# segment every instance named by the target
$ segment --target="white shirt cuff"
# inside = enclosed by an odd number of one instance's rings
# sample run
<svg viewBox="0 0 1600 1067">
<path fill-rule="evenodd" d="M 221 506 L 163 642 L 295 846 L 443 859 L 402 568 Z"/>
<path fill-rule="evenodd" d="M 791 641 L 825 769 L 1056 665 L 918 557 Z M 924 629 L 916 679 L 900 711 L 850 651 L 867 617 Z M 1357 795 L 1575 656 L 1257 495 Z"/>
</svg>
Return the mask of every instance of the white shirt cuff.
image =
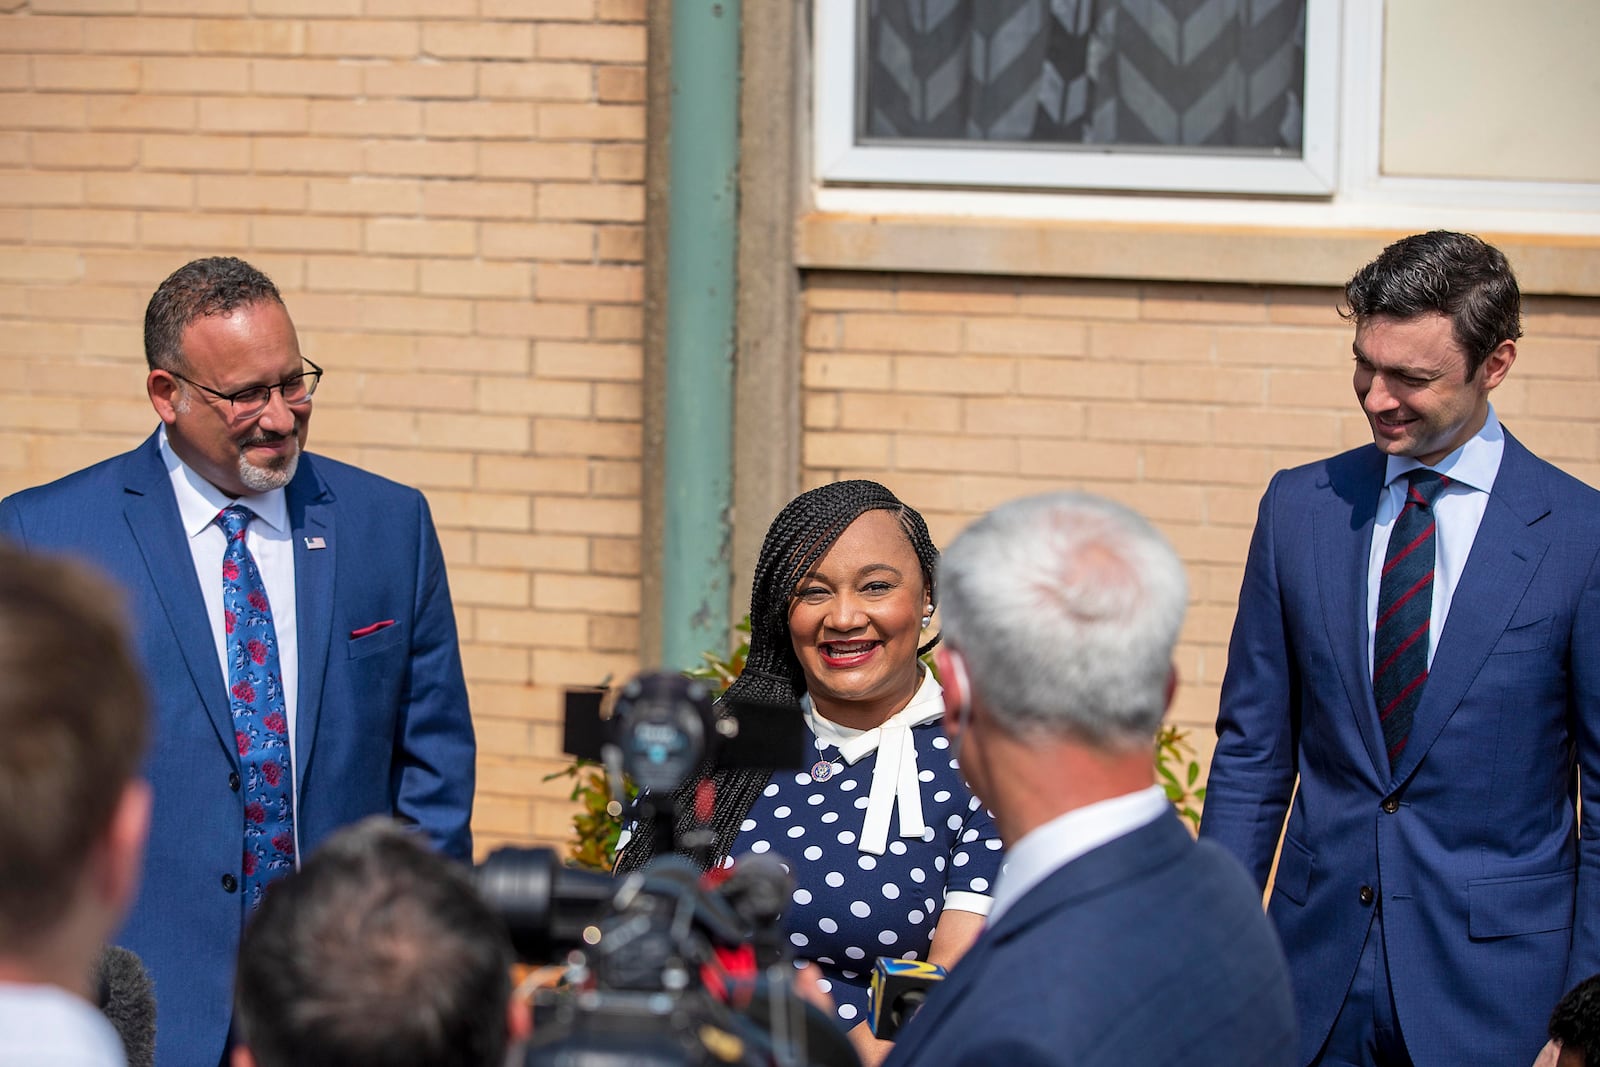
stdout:
<svg viewBox="0 0 1600 1067">
<path fill-rule="evenodd" d="M 955 910 L 969 912 L 984 916 L 988 915 L 993 904 L 993 896 L 966 891 L 946 891 L 944 899 L 944 910 Z"/>
</svg>

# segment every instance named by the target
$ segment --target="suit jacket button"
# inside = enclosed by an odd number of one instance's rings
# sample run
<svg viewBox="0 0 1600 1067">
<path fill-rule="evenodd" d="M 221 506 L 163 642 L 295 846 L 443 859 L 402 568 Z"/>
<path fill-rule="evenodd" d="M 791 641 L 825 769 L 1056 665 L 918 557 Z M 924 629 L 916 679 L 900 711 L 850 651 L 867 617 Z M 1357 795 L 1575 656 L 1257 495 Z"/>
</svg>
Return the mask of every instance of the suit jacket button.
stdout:
<svg viewBox="0 0 1600 1067">
<path fill-rule="evenodd" d="M 1399 801 L 1392 796 L 1385 799 L 1382 803 L 1382 810 L 1386 813 L 1393 814 L 1399 809 Z"/>
<path fill-rule="evenodd" d="M 1370 906 L 1373 902 L 1375 898 L 1374 890 L 1370 886 L 1364 885 L 1359 889 L 1359 897 L 1360 903 L 1364 906 Z"/>
<path fill-rule="evenodd" d="M 222 888 L 229 893 L 234 893 L 237 889 L 237 880 L 233 874 L 229 873 L 223 875 L 221 879 Z"/>
<path fill-rule="evenodd" d="M 238 792 L 241 784 L 240 775 L 236 772 L 230 772 L 228 782 L 231 791 Z"/>
</svg>

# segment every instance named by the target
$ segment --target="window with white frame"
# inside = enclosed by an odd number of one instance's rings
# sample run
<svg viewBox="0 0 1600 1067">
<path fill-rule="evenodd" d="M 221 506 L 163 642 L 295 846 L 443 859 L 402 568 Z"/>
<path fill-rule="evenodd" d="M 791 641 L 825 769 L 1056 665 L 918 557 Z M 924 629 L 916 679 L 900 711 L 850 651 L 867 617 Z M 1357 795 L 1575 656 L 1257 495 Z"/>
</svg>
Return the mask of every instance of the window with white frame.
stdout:
<svg viewBox="0 0 1600 1067">
<path fill-rule="evenodd" d="M 1600 139 L 1576 133 L 1592 128 L 1600 94 L 1584 44 L 1600 32 L 1600 4 L 1531 0 L 1507 9 L 1501 0 L 934 0 L 814 0 L 812 121 L 815 204 L 822 211 L 906 212 L 1324 227 L 1459 226 L 1532 232 L 1600 233 Z"/>
<path fill-rule="evenodd" d="M 1332 0 L 820 0 L 818 49 L 830 62 L 818 82 L 819 159 L 824 180 L 922 184 L 1300 194 L 1327 194 L 1334 184 L 1334 57 Z"/>
</svg>

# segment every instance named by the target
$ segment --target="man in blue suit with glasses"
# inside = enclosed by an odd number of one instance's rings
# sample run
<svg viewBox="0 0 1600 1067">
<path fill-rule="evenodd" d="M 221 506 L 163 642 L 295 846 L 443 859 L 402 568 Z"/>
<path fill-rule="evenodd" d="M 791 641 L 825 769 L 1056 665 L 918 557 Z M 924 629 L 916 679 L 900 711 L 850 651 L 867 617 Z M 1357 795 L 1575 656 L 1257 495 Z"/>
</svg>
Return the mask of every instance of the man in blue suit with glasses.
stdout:
<svg viewBox="0 0 1600 1067">
<path fill-rule="evenodd" d="M 321 368 L 301 356 L 293 323 L 273 282 L 242 260 L 217 256 L 188 263 L 160 284 L 145 313 L 147 391 L 161 426 L 136 450 L 0 502 L 0 534 L 29 550 L 57 551 L 94 561 L 125 586 L 155 713 L 154 741 L 146 770 L 155 795 L 145 882 L 119 940 L 142 957 L 154 978 L 159 1014 L 157 1060 L 164 1067 L 215 1067 L 225 1055 L 231 1016 L 231 983 L 242 927 L 266 889 L 336 828 L 372 814 L 397 815 L 447 855 L 469 860 L 475 746 L 443 558 L 427 505 L 419 492 L 303 450 Z"/>
</svg>

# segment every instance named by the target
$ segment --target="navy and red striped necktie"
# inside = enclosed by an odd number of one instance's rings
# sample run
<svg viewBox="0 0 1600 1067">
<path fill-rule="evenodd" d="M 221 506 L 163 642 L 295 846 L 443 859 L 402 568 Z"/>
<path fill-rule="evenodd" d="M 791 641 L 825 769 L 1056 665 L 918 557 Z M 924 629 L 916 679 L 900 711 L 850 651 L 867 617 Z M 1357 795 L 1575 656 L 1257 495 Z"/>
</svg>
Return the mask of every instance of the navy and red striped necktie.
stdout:
<svg viewBox="0 0 1600 1067">
<path fill-rule="evenodd" d="M 1431 470 L 1420 468 L 1410 472 L 1405 504 L 1392 527 L 1380 582 L 1374 639 L 1373 688 L 1391 768 L 1397 764 L 1405 747 L 1429 671 L 1430 627 L 1434 583 L 1436 531 L 1433 503 L 1451 480 Z"/>
</svg>

